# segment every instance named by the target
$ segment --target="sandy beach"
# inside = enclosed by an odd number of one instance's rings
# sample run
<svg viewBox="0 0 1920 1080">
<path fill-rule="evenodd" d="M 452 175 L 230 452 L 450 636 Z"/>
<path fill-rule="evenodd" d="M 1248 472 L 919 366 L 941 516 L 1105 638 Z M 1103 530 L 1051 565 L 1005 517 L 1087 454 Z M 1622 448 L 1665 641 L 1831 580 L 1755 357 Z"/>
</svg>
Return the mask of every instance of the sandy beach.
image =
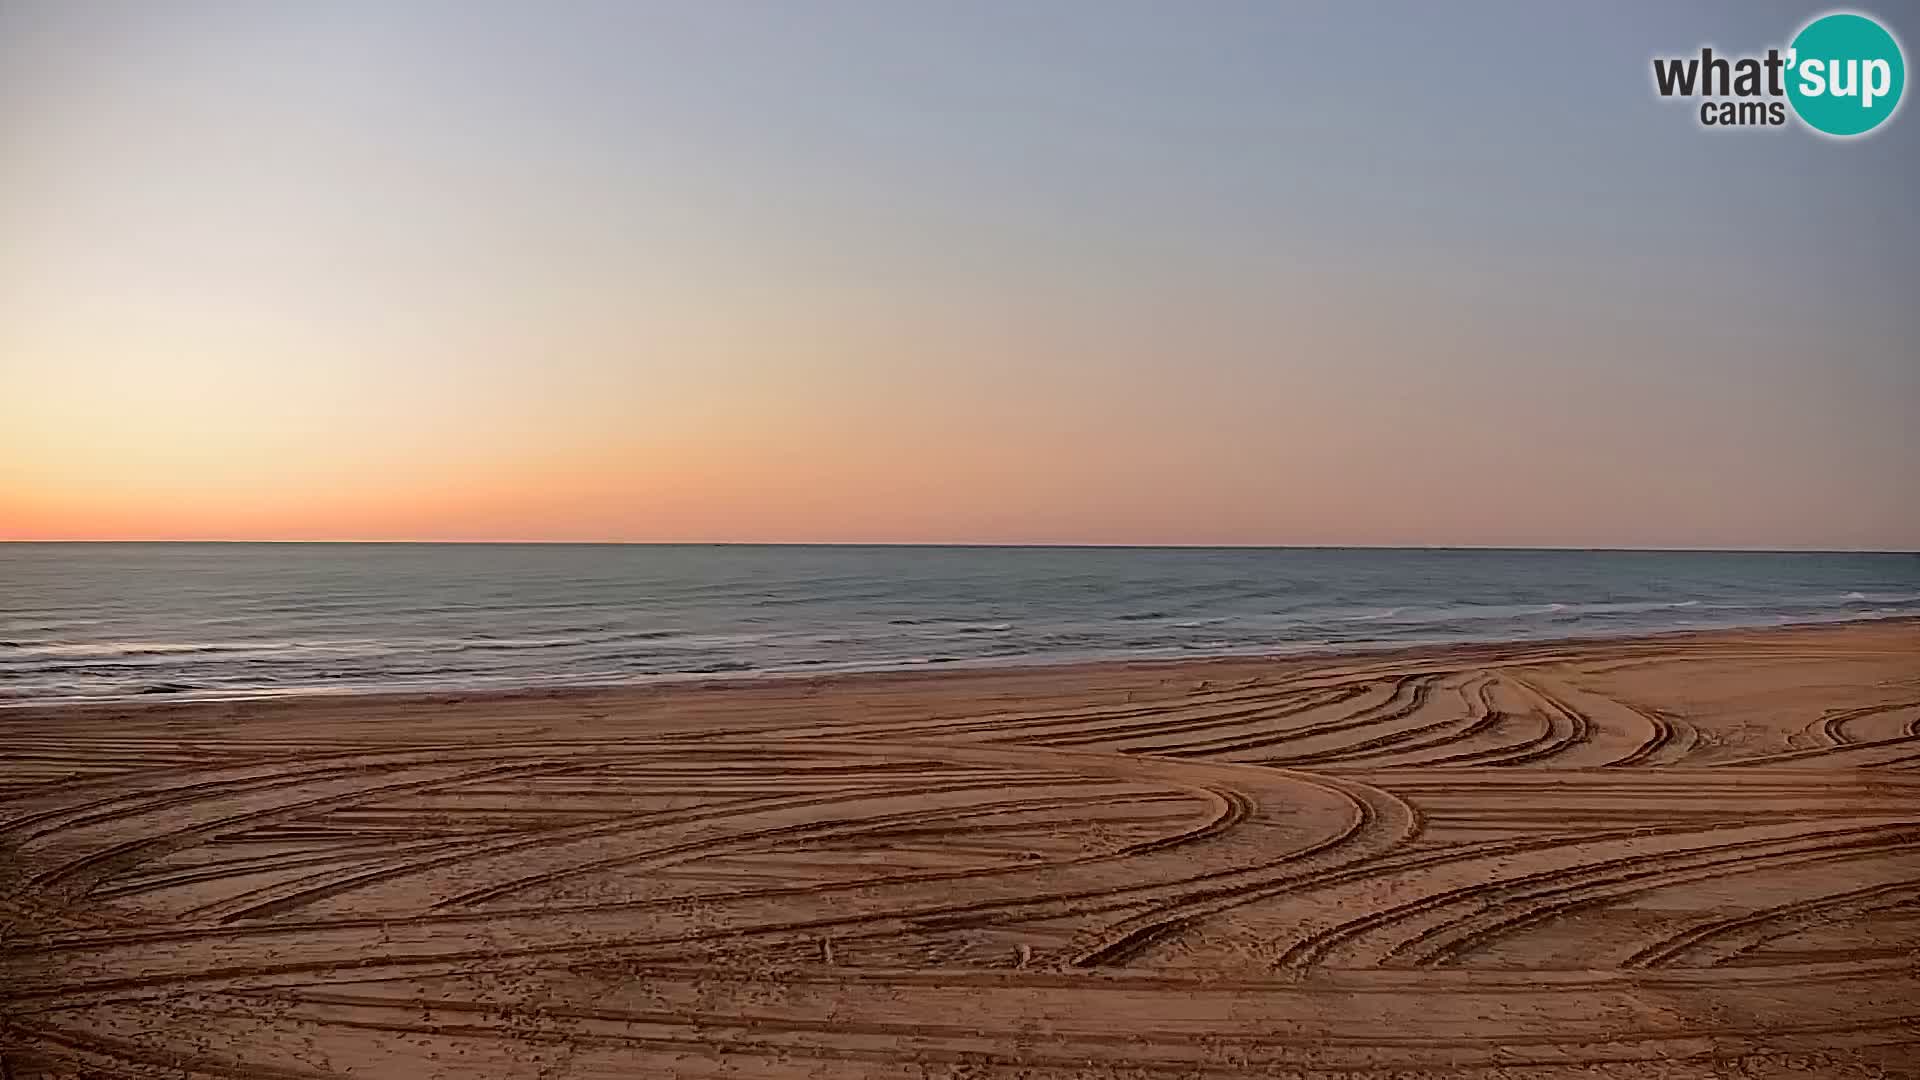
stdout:
<svg viewBox="0 0 1920 1080">
<path fill-rule="evenodd" d="M 1331 657 L 1138 663 L 724 682 L 533 694 L 354 696 L 13 708 L 0 713 L 0 990 L 9 1076 L 268 1077 L 1637 1077 L 1920 1076 L 1920 620 L 1605 641 L 1485 646 Z"/>
</svg>

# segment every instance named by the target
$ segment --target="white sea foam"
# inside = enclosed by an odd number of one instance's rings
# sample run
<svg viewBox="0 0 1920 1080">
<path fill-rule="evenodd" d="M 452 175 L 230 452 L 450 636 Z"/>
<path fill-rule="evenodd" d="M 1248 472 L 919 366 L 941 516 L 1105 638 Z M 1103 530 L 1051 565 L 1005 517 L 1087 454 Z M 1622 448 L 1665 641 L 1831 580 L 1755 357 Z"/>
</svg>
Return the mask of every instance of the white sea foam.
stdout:
<svg viewBox="0 0 1920 1080">
<path fill-rule="evenodd" d="M 324 547 L 226 545 L 216 561 L 192 546 L 0 546 L 0 684 L 9 695 L 113 696 L 165 685 L 240 692 L 469 687 L 625 681 L 718 672 L 860 670 L 920 663 L 1042 663 L 1098 656 L 1183 655 L 1639 633 L 1682 625 L 1748 625 L 1920 613 L 1920 564 L 1913 556 L 1782 556 L 1714 553 L 1311 551 L 1300 550 L 1035 552 L 1012 549 L 671 548 L 465 547 L 431 559 L 432 548 Z"/>
</svg>

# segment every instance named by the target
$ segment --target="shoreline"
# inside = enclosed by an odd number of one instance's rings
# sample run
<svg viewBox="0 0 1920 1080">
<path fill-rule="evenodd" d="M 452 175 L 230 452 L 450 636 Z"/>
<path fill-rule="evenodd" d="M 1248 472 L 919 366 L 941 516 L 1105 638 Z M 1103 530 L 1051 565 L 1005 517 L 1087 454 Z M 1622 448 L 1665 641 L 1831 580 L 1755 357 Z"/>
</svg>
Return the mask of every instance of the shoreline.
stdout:
<svg viewBox="0 0 1920 1080">
<path fill-rule="evenodd" d="M 256 1076 L 302 1054 L 316 1076 L 684 1076 L 819 1080 L 988 1076 L 1075 1080 L 1194 1074 L 1584 1080 L 1598 1076 L 1890 1076 L 1914 1062 L 1920 896 L 1920 619 L 1378 651 L 700 682 L 536 692 L 101 703 L 9 713 L 0 729 L 0 995 L 0 1051 L 20 1080 L 188 1063 L 197 1076 Z"/>
<path fill-rule="evenodd" d="M 1260 1075 L 1587 1080 L 1599 1075 L 1904 1076 L 1920 1044 L 1907 1003 L 1920 998 L 1920 618 L 1440 648 L 717 681 L 526 693 L 343 695 L 41 707 L 0 724 L 0 1049 L 17 1078 L 121 1074 L 185 1060 L 197 1076 L 260 1076 L 300 1053 L 325 1077 L 624 1075 L 830 1080 L 972 1075 L 1043 1080 Z"/>
<path fill-rule="evenodd" d="M 1419 549 L 1126 549 L 1069 556 L 1047 549 L 676 548 L 620 554 L 472 545 L 441 555 L 349 546 L 322 558 L 246 545 L 219 557 L 157 546 L 91 556 L 42 548 L 0 550 L 0 577 L 22 582 L 0 612 L 0 709 L 95 702 L 247 699 L 288 696 L 559 692 L 673 683 L 835 677 L 858 674 L 1318 655 L 1538 641 L 1626 639 L 1648 635 L 1920 616 L 1920 565 L 1911 554 Z"/>
<path fill-rule="evenodd" d="M 227 692 L 134 693 L 130 695 L 32 700 L 0 700 L 0 716 L 49 712 L 81 713 L 103 709 L 117 711 L 257 703 L 296 705 L 311 702 L 346 702 L 368 706 L 539 701 L 567 701 L 752 690 L 888 687 L 897 685 L 1052 675 L 1067 679 L 1091 678 L 1106 672 L 1178 677 L 1192 671 L 1361 662 L 1387 663 L 1456 660 L 1467 662 L 1519 661 L 1532 652 L 1547 654 L 1574 649 L 1645 648 L 1697 639 L 1836 632 L 1851 628 L 1920 625 L 1920 615 L 1894 615 L 1632 633 L 1531 639 L 1491 639 L 1418 644 L 1341 645 L 1278 651 L 1198 653 L 1191 655 L 1019 661 L 999 658 L 810 673 L 801 671 L 725 674 L 694 673 L 654 675 L 614 682 L 464 688 L 454 687 L 339 689 L 238 690 Z"/>
</svg>

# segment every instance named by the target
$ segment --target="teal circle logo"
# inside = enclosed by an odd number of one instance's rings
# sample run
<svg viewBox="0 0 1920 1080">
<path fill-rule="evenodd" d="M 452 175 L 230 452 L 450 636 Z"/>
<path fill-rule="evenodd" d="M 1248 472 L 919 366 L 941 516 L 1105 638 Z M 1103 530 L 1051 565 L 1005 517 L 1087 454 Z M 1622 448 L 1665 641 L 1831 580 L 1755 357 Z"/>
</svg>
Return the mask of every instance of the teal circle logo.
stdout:
<svg viewBox="0 0 1920 1080">
<path fill-rule="evenodd" d="M 1787 94 L 1795 113 L 1812 128 L 1830 136 L 1849 137 L 1867 133 L 1886 121 L 1898 107 L 1904 87 L 1904 58 L 1897 40 L 1875 20 L 1855 13 L 1835 13 L 1818 18 L 1802 29 L 1790 43 Z"/>
</svg>

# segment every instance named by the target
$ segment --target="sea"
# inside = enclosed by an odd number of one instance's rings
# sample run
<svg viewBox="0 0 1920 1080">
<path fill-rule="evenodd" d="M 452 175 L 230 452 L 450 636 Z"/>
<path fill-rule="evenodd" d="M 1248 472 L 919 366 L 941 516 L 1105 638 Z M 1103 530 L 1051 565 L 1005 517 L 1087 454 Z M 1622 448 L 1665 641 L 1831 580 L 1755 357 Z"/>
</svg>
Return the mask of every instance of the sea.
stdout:
<svg viewBox="0 0 1920 1080">
<path fill-rule="evenodd" d="M 660 545 L 604 544 L 0 543 L 0 700 L 13 703 L 160 695 L 207 696 L 413 690 L 473 690 L 632 683 L 664 679 L 1341 650 L 1445 643 L 1580 638 L 1920 615 L 1920 553 L 1868 553 L 1438 549 Z"/>
</svg>

